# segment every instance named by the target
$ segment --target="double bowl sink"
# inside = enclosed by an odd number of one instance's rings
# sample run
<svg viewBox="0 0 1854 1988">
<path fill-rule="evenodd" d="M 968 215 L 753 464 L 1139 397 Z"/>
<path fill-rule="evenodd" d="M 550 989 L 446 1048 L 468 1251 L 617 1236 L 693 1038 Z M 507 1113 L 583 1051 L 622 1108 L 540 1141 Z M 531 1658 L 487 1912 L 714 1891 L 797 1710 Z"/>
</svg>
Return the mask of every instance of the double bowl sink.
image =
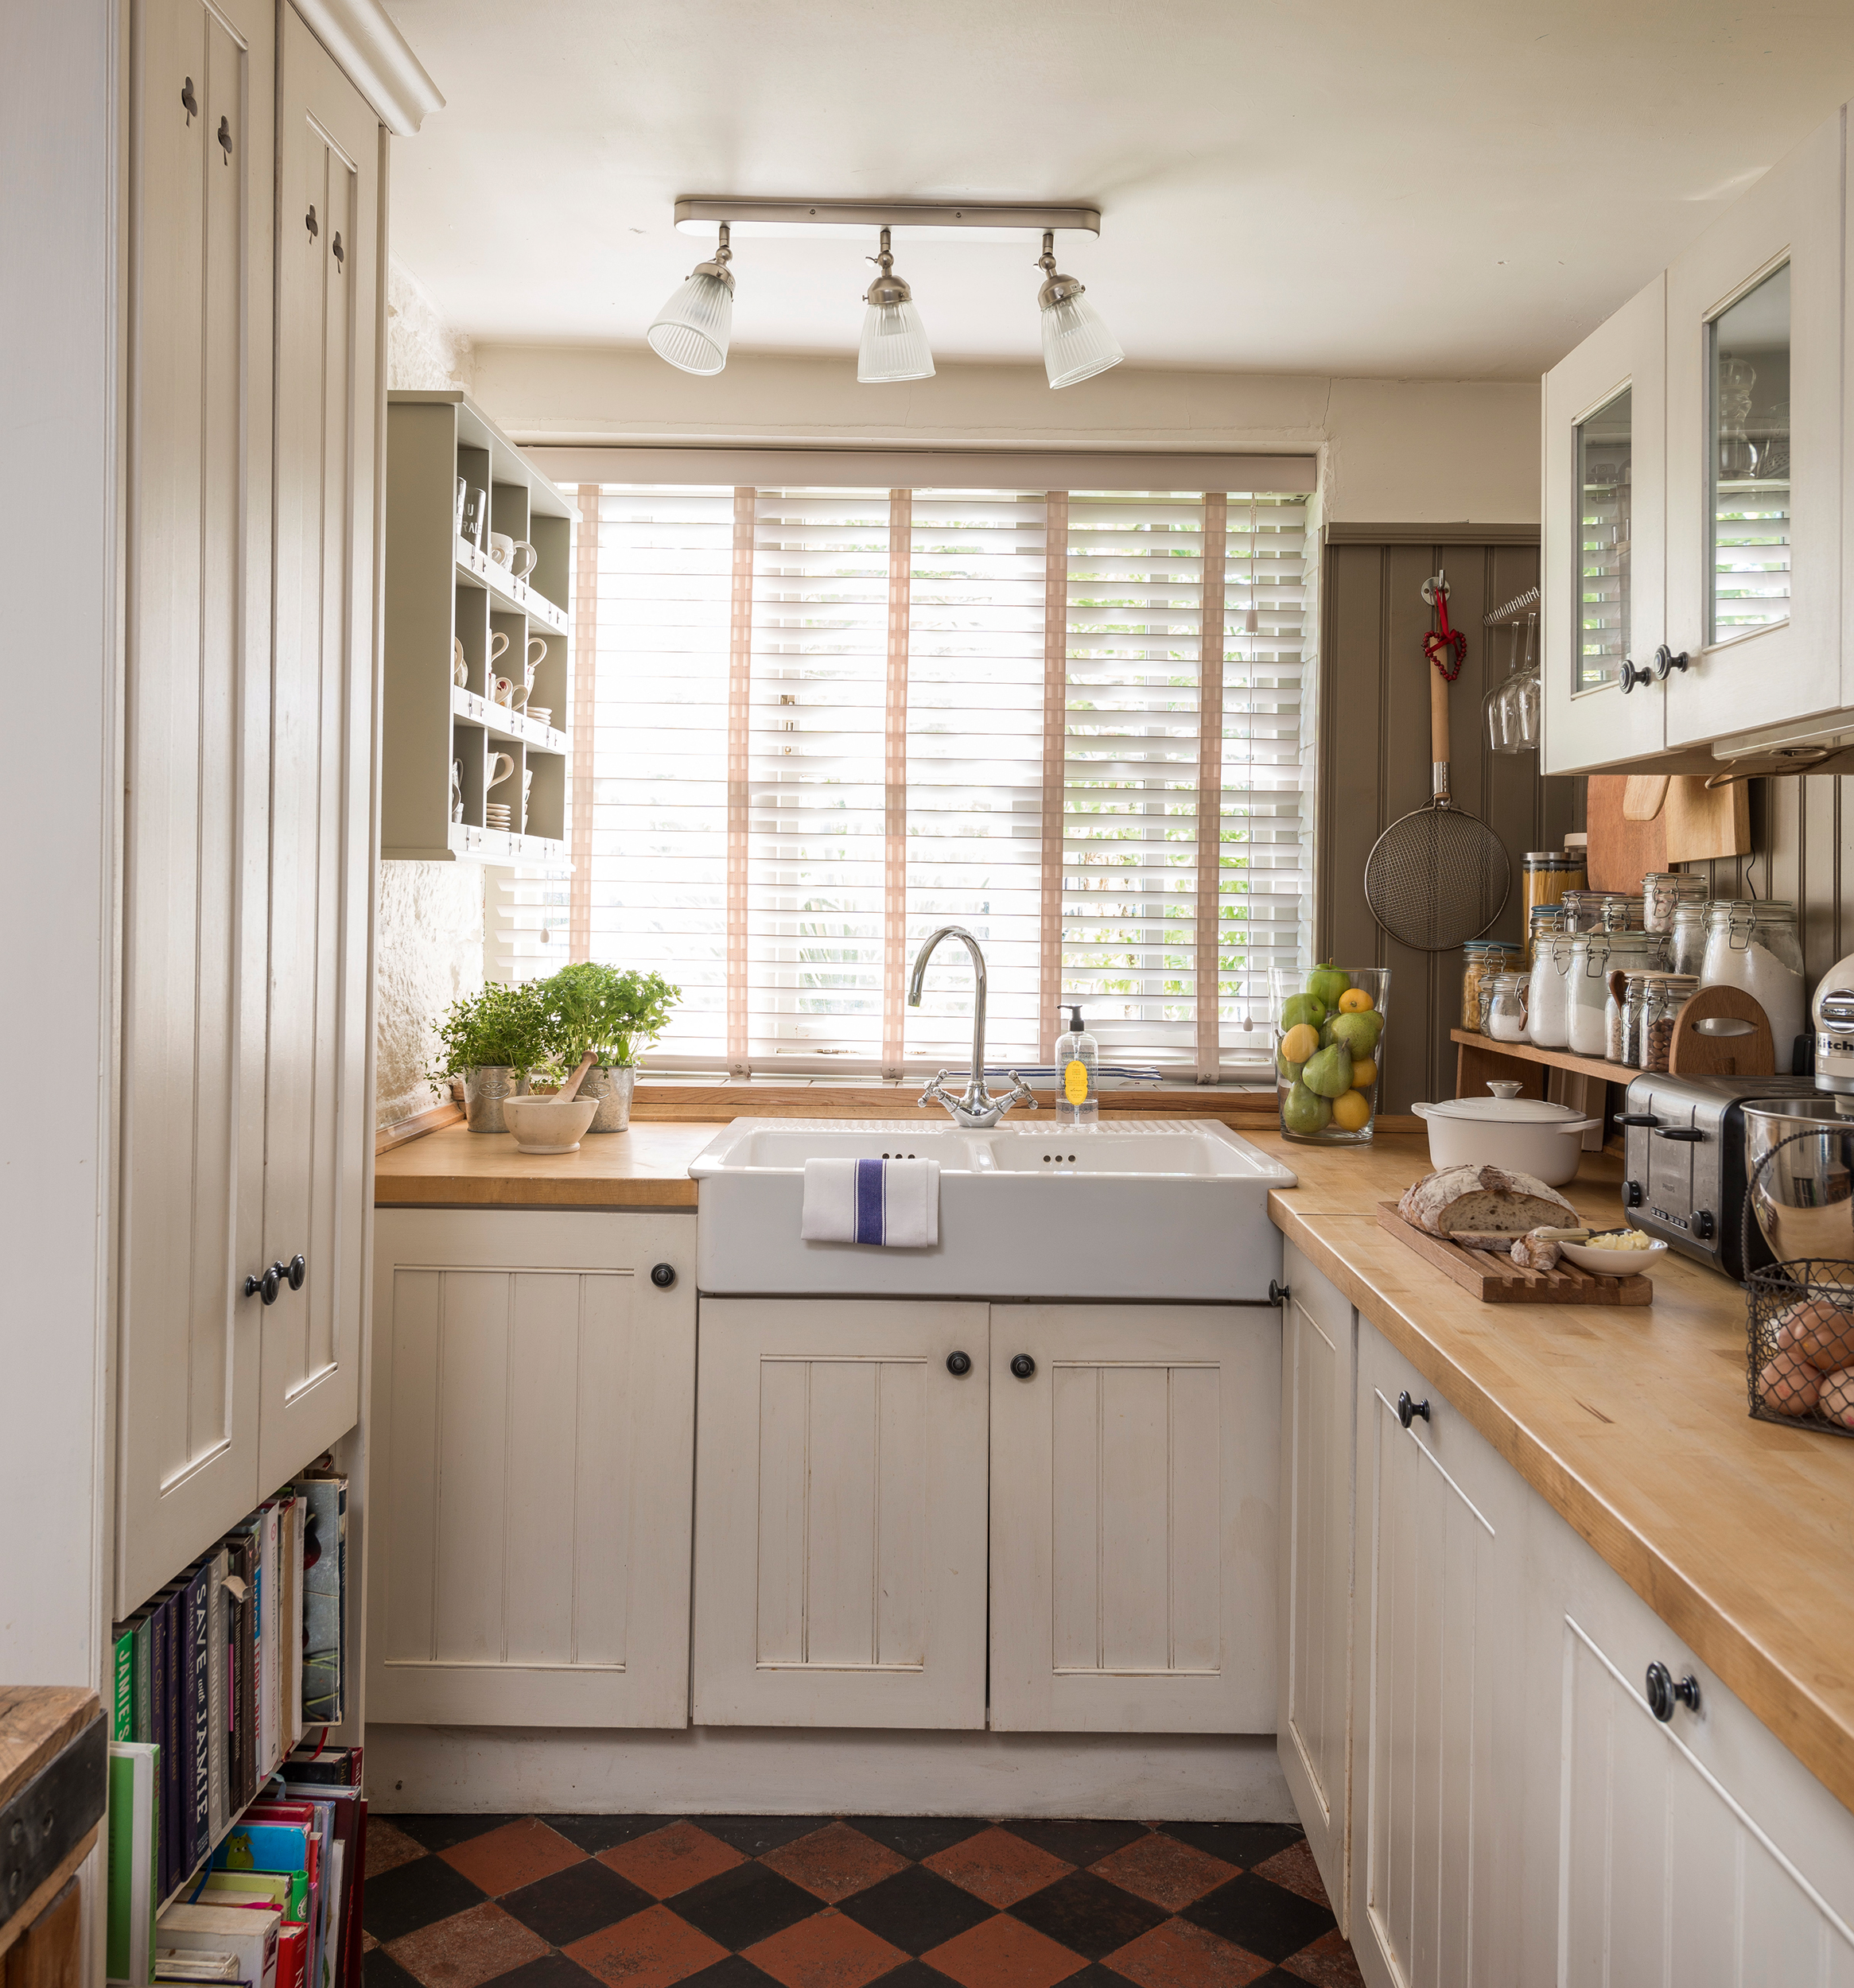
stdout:
<svg viewBox="0 0 1854 1988">
<path fill-rule="evenodd" d="M 1268 1191 L 1296 1185 L 1296 1175 L 1218 1122 L 1133 1119 L 1076 1129 L 1026 1120 L 975 1132 L 917 1120 L 735 1119 L 689 1166 L 700 1187 L 697 1282 L 705 1293 L 1265 1302 L 1281 1267 L 1281 1239 L 1267 1217 Z M 939 1163 L 939 1241 L 927 1248 L 892 1248 L 803 1241 L 800 1233 L 805 1162 L 811 1158 L 930 1158 Z"/>
</svg>

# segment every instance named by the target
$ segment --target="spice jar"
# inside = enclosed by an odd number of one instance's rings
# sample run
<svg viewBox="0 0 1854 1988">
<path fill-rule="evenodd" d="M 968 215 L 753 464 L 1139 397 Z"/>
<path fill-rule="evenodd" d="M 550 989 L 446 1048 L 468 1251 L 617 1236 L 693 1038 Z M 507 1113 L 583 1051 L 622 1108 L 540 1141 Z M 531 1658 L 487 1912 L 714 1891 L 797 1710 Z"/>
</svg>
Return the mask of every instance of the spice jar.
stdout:
<svg viewBox="0 0 1854 1988">
<path fill-rule="evenodd" d="M 1791 1072 L 1797 1038 L 1804 1033 L 1807 1003 L 1804 969 L 1794 903 L 1786 900 L 1713 900 L 1708 907 L 1706 942 L 1700 976 L 1700 985 L 1732 984 L 1743 989 L 1760 1004 L 1771 1028 L 1778 1074 Z"/>
<path fill-rule="evenodd" d="M 1646 971 L 1631 973 L 1627 977 L 1624 1000 L 1621 1009 L 1619 1039 L 1616 1058 L 1629 1068 L 1641 1069 L 1645 1021 L 1651 983 L 1659 977 L 1658 973 Z"/>
<path fill-rule="evenodd" d="M 1516 1043 L 1526 1041 L 1526 977 L 1510 970 L 1493 974 L 1487 983 L 1489 995 L 1486 1033 L 1494 1040 Z"/>
<path fill-rule="evenodd" d="M 1679 1013 L 1699 987 L 1695 976 L 1669 973 L 1651 977 L 1644 1016 L 1639 1067 L 1644 1070 L 1665 1074 L 1669 1070 L 1672 1038 Z"/>
<path fill-rule="evenodd" d="M 1682 904 L 1704 903 L 1708 890 L 1704 877 L 1673 872 L 1646 873 L 1643 879 L 1646 929 L 1652 931 L 1672 934 L 1677 911 Z"/>
<path fill-rule="evenodd" d="M 1702 971 L 1709 901 L 1702 896 L 1696 900 L 1682 901 L 1676 906 L 1673 916 L 1670 964 L 1673 971 L 1681 975 L 1697 977 Z"/>
<path fill-rule="evenodd" d="M 1620 1048 L 1621 1010 L 1611 999 L 1607 978 L 1613 970 L 1641 971 L 1664 964 L 1665 942 L 1658 934 L 1599 931 L 1575 934 L 1568 975 L 1568 1046 L 1573 1053 L 1595 1058 L 1608 1057 L 1611 1039 L 1611 1011 L 1615 1010 L 1615 1040 Z"/>
<path fill-rule="evenodd" d="M 1464 1030 L 1480 1031 L 1483 988 L 1486 978 L 1490 974 L 1506 969 L 1511 964 L 1506 942 L 1500 940 L 1475 939 L 1467 942 L 1463 946 L 1463 974 L 1461 1003 L 1461 1026 Z"/>
<path fill-rule="evenodd" d="M 1529 1039 L 1540 1047 L 1564 1049 L 1568 1043 L 1568 973 L 1572 958 L 1572 936 L 1561 930 L 1543 932 L 1535 940 L 1528 984 L 1527 1023 Z"/>
</svg>

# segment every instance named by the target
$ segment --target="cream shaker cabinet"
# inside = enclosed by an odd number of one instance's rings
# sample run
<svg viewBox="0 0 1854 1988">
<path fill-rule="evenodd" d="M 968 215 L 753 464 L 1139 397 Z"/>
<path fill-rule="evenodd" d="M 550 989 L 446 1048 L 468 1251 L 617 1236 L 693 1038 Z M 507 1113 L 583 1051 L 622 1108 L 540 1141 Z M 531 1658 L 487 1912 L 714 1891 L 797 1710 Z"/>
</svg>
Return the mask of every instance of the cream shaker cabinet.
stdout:
<svg viewBox="0 0 1854 1988">
<path fill-rule="evenodd" d="M 372 731 L 372 492 L 379 123 L 288 8 L 247 0 L 135 0 L 130 10 L 126 606 L 119 1272 L 116 1611 L 125 1614 L 356 1420 L 361 1308 Z M 301 246 L 275 227 L 317 170 L 344 203 L 340 258 L 328 228 Z M 304 1276 L 272 1279 L 273 1304 L 244 1285 L 301 1255 Z M 318 136 L 340 173 L 311 157 Z"/>
<path fill-rule="evenodd" d="M 687 1723 L 692 1467 L 695 1418 L 694 1216 L 682 1213 L 384 1209 L 375 1221 L 369 1458 L 367 1705 L 369 1718 L 391 1722 L 523 1726 L 681 1727 Z"/>
</svg>

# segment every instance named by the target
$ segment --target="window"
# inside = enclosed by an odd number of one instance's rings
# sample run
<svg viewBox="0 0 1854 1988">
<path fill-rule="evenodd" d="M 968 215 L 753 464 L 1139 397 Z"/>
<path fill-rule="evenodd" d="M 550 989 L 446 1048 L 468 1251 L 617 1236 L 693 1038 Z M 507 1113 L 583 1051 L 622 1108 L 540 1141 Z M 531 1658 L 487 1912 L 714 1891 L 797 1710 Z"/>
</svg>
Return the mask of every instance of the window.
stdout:
<svg viewBox="0 0 1854 1988">
<path fill-rule="evenodd" d="M 988 1062 L 1038 1066 L 1051 1054 L 1060 1000 L 1080 1000 L 1107 1062 L 1157 1063 L 1185 1077 L 1266 1069 L 1266 969 L 1302 953 L 1311 867 L 1300 798 L 1307 552 L 1304 496 L 1290 493 L 833 487 L 620 483 L 581 487 L 582 574 L 597 573 L 593 602 L 592 782 L 575 802 L 574 924 L 597 957 L 661 972 L 683 988 L 683 1002 L 651 1062 L 656 1068 L 914 1075 L 970 1061 L 972 973 L 962 946 L 942 945 L 918 1010 L 905 1006 L 907 973 L 920 941 L 941 924 L 970 928 L 988 961 Z"/>
</svg>

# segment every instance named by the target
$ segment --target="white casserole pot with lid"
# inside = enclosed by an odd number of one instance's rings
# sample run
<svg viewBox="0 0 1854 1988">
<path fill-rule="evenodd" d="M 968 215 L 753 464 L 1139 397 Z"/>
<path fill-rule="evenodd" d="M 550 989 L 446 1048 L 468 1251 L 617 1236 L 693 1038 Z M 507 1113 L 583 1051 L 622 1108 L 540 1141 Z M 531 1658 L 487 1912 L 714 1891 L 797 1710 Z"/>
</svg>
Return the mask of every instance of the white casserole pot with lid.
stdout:
<svg viewBox="0 0 1854 1988">
<path fill-rule="evenodd" d="M 1411 1109 L 1427 1121 L 1430 1155 L 1434 1168 L 1491 1164 L 1506 1171 L 1529 1174 L 1553 1186 L 1561 1186 L 1574 1178 L 1580 1157 L 1582 1134 L 1602 1125 L 1602 1119 L 1581 1116 L 1568 1107 L 1518 1096 L 1518 1082 L 1489 1083 L 1491 1096 L 1414 1105 Z"/>
</svg>

